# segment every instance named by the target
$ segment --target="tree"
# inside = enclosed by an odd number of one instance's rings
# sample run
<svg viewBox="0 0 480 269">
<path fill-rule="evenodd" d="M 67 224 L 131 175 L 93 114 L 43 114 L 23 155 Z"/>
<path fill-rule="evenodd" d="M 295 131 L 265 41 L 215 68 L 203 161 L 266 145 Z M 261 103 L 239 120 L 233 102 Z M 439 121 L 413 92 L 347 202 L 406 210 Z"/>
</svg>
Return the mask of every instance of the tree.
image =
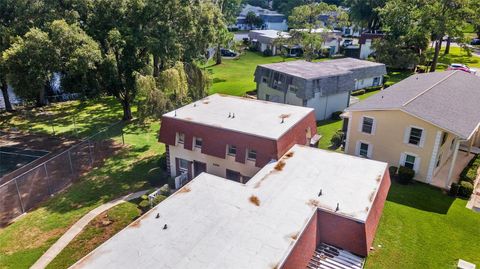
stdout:
<svg viewBox="0 0 480 269">
<path fill-rule="evenodd" d="M 241 0 L 217 0 L 216 3 L 219 8 L 225 22 L 228 26 L 236 22 L 236 17 L 240 10 Z M 219 31 L 217 35 L 218 39 L 217 43 L 216 56 L 216 65 L 221 64 L 222 60 L 221 52 L 220 51 L 222 46 L 226 45 L 233 40 L 233 35 L 228 33 L 227 29 L 223 28 L 224 27 L 219 27 Z"/>
<path fill-rule="evenodd" d="M 253 11 L 249 11 L 246 16 L 245 21 L 250 27 L 251 28 L 253 28 L 255 26 L 256 28 L 260 28 L 263 24 L 264 23 L 263 19 L 259 16 L 256 15 Z"/>
<path fill-rule="evenodd" d="M 64 20 L 54 20 L 49 27 L 50 37 L 58 53 L 58 65 L 54 70 L 63 74 L 62 79 L 62 83 L 63 88 L 73 92 L 81 92 L 86 95 L 91 81 L 87 76 L 94 76 L 94 72 L 99 64 L 102 60 L 101 52 L 98 44 L 89 36 L 76 24 L 69 24 Z"/>
<path fill-rule="evenodd" d="M 432 37 L 435 42 L 435 49 L 430 70 L 430 72 L 435 72 L 443 39 L 445 35 L 463 38 L 463 34 L 462 30 L 465 26 L 470 14 L 468 9 L 469 7 L 469 0 L 429 0 L 426 5 L 424 5 L 421 11 L 424 16 L 430 19 L 430 28 L 432 33 Z"/>
<path fill-rule="evenodd" d="M 273 3 L 273 9 L 277 10 L 287 16 L 289 16 L 294 9 L 296 7 L 310 3 L 314 2 L 315 1 L 303 0 L 274 0 Z"/>
<path fill-rule="evenodd" d="M 320 3 L 316 3 L 295 7 L 289 18 L 290 26 L 295 29 L 290 31 L 291 38 L 294 43 L 301 45 L 304 52 L 304 56 L 307 61 L 311 61 L 317 57 L 323 45 L 324 41 L 329 34 L 328 29 L 322 28 L 323 23 L 320 19 L 320 15 L 330 14 L 330 19 L 340 26 L 346 24 L 346 13 L 335 5 L 329 5 L 322 2 Z"/>
<path fill-rule="evenodd" d="M 350 19 L 356 23 L 363 28 L 366 28 L 371 31 L 378 30 L 381 28 L 381 22 L 378 10 L 379 11 L 385 4 L 388 0 L 345 0 L 346 7 L 349 7 L 349 11 Z"/>
<path fill-rule="evenodd" d="M 4 52 L 2 57 L 8 73 L 8 80 L 13 87 L 15 91 L 20 97 L 31 101 L 36 100 L 37 106 L 42 106 L 46 104 L 45 93 L 45 88 L 49 81 L 56 64 L 55 62 L 57 58 L 55 48 L 53 44 L 46 33 L 37 28 L 33 28 L 22 37 L 20 37 Z"/>
</svg>

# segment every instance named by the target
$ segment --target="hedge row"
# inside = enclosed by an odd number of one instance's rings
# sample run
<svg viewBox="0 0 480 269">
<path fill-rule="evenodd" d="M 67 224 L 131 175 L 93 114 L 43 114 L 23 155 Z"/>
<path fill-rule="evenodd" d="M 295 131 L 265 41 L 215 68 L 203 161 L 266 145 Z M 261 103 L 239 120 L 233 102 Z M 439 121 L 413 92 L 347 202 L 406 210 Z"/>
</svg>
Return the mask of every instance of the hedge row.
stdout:
<svg viewBox="0 0 480 269">
<path fill-rule="evenodd" d="M 480 155 L 475 156 L 463 170 L 460 175 L 460 183 L 452 183 L 449 193 L 452 196 L 457 196 L 469 199 L 474 190 L 474 185 L 473 185 L 478 174 L 477 172 L 480 166 Z"/>
<path fill-rule="evenodd" d="M 358 90 L 354 91 L 352 91 L 351 95 L 354 96 L 356 96 L 363 95 L 363 94 L 375 91 L 381 90 L 383 86 L 381 84 L 380 86 L 376 86 L 368 87 Z"/>
</svg>

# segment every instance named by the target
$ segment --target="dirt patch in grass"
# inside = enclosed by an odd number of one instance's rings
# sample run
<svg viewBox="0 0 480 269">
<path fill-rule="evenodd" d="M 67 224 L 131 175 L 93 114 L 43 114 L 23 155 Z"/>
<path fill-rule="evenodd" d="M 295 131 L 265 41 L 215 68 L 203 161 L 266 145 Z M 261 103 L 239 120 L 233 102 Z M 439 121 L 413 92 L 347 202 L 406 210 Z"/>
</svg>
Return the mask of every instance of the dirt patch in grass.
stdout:
<svg viewBox="0 0 480 269">
<path fill-rule="evenodd" d="M 32 228 L 22 230 L 20 235 L 13 235 L 20 239 L 21 237 L 21 240 L 16 241 L 16 244 L 8 245 L 8 249 L 2 249 L 1 251 L 8 255 L 10 255 L 18 251 L 22 251 L 30 249 L 34 249 L 38 248 L 42 246 L 49 240 L 53 238 L 58 238 L 64 233 L 65 229 L 55 229 L 48 231 L 43 231 L 37 227 L 30 227 Z"/>
</svg>

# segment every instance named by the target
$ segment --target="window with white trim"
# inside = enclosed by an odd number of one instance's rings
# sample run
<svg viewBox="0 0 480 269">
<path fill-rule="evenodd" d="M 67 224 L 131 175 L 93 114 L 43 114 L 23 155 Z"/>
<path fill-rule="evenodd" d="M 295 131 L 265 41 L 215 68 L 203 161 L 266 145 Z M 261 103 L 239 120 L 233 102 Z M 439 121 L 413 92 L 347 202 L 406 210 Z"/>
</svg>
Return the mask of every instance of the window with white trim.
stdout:
<svg viewBox="0 0 480 269">
<path fill-rule="evenodd" d="M 359 155 L 364 157 L 368 157 L 369 149 L 369 144 L 368 144 L 361 142 L 360 141 L 359 151 Z"/>
<path fill-rule="evenodd" d="M 177 142 L 180 144 L 184 144 L 185 134 L 183 133 L 177 133 Z"/>
<path fill-rule="evenodd" d="M 179 170 L 181 174 L 186 173 L 188 173 L 189 163 L 189 161 L 183 159 L 179 159 Z"/>
<path fill-rule="evenodd" d="M 374 119 L 369 117 L 362 117 L 362 125 L 361 130 L 363 133 L 372 134 L 374 130 Z"/>
<path fill-rule="evenodd" d="M 227 154 L 233 156 L 237 155 L 236 154 L 236 146 L 232 145 L 227 145 Z"/>
<path fill-rule="evenodd" d="M 249 149 L 248 150 L 247 159 L 251 161 L 255 161 L 257 156 L 257 152 L 255 150 Z"/>
<path fill-rule="evenodd" d="M 194 146 L 197 148 L 201 148 L 203 143 L 203 142 L 202 138 L 196 137 L 194 139 Z"/>
<path fill-rule="evenodd" d="M 412 127 L 410 129 L 409 139 L 408 137 L 408 143 L 414 145 L 421 146 L 422 137 L 423 133 L 423 130 L 418 128 Z"/>
<path fill-rule="evenodd" d="M 415 168 L 416 156 L 411 155 L 407 154 L 405 156 L 405 160 L 403 166 L 404 166 L 411 169 L 415 170 Z"/>
</svg>

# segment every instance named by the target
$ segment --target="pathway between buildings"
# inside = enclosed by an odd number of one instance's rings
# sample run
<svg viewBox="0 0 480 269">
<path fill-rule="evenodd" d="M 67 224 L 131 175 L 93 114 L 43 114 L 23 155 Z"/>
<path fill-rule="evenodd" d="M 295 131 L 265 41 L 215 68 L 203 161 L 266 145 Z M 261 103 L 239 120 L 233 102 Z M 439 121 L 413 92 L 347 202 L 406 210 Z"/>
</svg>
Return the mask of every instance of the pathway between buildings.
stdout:
<svg viewBox="0 0 480 269">
<path fill-rule="evenodd" d="M 30 269 L 42 269 L 46 267 L 68 244 L 83 230 L 85 226 L 97 216 L 103 212 L 115 206 L 130 200 L 138 198 L 148 192 L 148 190 L 144 190 L 146 191 L 141 191 L 124 196 L 106 203 L 92 210 L 85 215 L 79 220 L 48 249 L 35 263 Z"/>
</svg>

